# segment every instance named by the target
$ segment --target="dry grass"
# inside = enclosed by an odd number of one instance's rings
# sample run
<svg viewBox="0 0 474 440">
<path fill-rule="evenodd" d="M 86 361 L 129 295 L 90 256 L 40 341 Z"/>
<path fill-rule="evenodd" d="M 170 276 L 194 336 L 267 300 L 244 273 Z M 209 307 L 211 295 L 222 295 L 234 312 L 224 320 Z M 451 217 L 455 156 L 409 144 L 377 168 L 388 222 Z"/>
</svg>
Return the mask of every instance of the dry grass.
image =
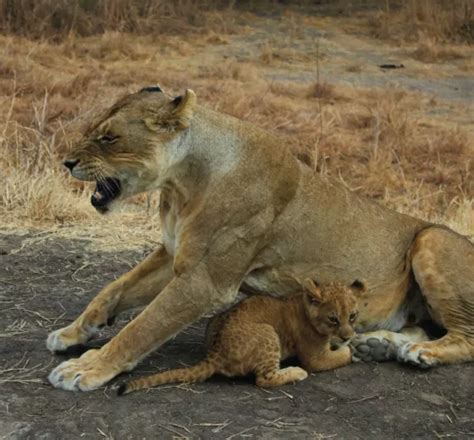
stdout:
<svg viewBox="0 0 474 440">
<path fill-rule="evenodd" d="M 259 73 L 257 68 L 253 65 L 249 63 L 238 61 L 234 59 L 227 59 L 220 63 L 200 66 L 199 77 L 203 79 L 210 78 L 216 78 L 230 80 L 234 80 L 242 82 L 253 82 L 259 80 Z"/>
<path fill-rule="evenodd" d="M 405 48 L 405 53 L 422 62 L 436 63 L 463 60 L 459 63 L 460 69 L 472 56 L 472 46 L 474 42 L 474 3 L 470 0 L 389 0 L 374 2 L 377 8 L 363 8 L 361 4 L 340 0 L 336 4 L 340 7 L 341 21 L 347 29 L 358 34 L 368 35 L 373 38 L 384 40 Z"/>
<path fill-rule="evenodd" d="M 72 34 L 82 36 L 100 34 L 106 31 L 130 32 L 144 34 L 182 33 L 212 29 L 218 33 L 230 31 L 233 24 L 232 15 L 227 12 L 225 21 L 216 9 L 229 9 L 234 2 L 229 1 L 209 0 L 203 1 L 181 0 L 177 1 L 163 0 L 84 0 L 71 2 L 67 0 L 0 0 L 0 28 L 5 32 L 31 37 L 59 41 Z"/>
<path fill-rule="evenodd" d="M 308 48 L 304 51 L 298 49 L 294 44 L 294 40 L 288 37 L 281 41 L 269 40 L 262 44 L 260 48 L 260 53 L 258 59 L 263 65 L 276 67 L 282 64 L 303 63 L 313 62 L 317 54 L 314 48 Z"/>
<path fill-rule="evenodd" d="M 307 98 L 315 98 L 323 100 L 327 100 L 336 99 L 338 95 L 337 94 L 334 85 L 329 83 L 320 81 L 313 84 L 309 89 L 307 93 Z"/>
<path fill-rule="evenodd" d="M 36 383 L 43 383 L 44 381 L 41 376 L 50 366 L 50 364 L 47 365 L 39 364 L 31 366 L 29 360 L 24 357 L 21 360 L 11 365 L 0 366 L 0 384 L 13 383 L 27 384 Z"/>
<path fill-rule="evenodd" d="M 448 218 L 465 215 L 463 223 L 464 231 L 472 234 L 473 221 L 472 198 L 474 189 L 472 183 L 473 162 L 467 134 L 456 128 L 441 127 L 435 122 L 417 116 L 427 104 L 427 99 L 401 90 L 358 89 L 338 91 L 346 99 L 322 110 L 323 134 L 318 149 L 319 161 L 325 172 L 338 176 L 350 187 L 381 200 L 389 206 L 405 212 L 439 221 L 441 217 Z M 311 142 L 312 134 L 306 141 Z"/>
<path fill-rule="evenodd" d="M 371 14 L 368 21 L 372 34 L 378 38 L 385 38 L 408 42 L 422 42 L 427 39 L 440 43 L 474 43 L 474 6 L 471 0 L 401 0 L 391 1 L 380 2 L 384 8 L 375 14 Z"/>
<path fill-rule="evenodd" d="M 433 40 L 427 39 L 426 41 L 419 43 L 411 53 L 412 57 L 423 62 L 432 62 L 451 61 L 463 59 L 466 57 L 465 52 L 462 47 L 439 45 Z"/>
<path fill-rule="evenodd" d="M 15 36 L 0 36 L 0 177 L 0 214 L 5 226 L 13 227 L 37 225 L 50 228 L 61 226 L 61 233 L 71 233 L 65 226 L 79 222 L 90 234 L 96 226 L 112 230 L 114 222 L 119 229 L 129 229 L 126 225 L 133 225 L 135 234 L 151 237 L 157 228 L 154 197 L 139 197 L 126 206 L 128 213 L 105 219 L 94 213 L 89 204 L 90 187 L 72 180 L 61 167 L 61 158 L 79 136 L 84 125 L 98 110 L 111 104 L 118 96 L 158 82 L 170 93 L 178 93 L 189 87 L 196 89 L 201 103 L 289 137 L 296 151 L 306 151 L 314 160 L 318 172 L 336 177 L 349 187 L 402 211 L 449 224 L 462 233 L 474 234 L 472 133 L 428 114 L 432 101 L 427 97 L 401 89 L 353 88 L 324 80 L 312 82 L 268 80 L 279 51 L 271 47 L 257 48 L 244 62 L 231 55 L 224 61 L 215 54 L 216 47 L 230 48 L 232 36 L 214 30 L 201 34 L 174 36 L 134 35 L 108 31 L 97 36 L 81 37 L 70 34 L 59 42 L 34 41 Z M 293 48 L 292 58 L 314 69 L 315 60 Z M 227 13 L 220 13 L 226 22 Z M 126 232 L 119 232 L 122 241 Z"/>
</svg>

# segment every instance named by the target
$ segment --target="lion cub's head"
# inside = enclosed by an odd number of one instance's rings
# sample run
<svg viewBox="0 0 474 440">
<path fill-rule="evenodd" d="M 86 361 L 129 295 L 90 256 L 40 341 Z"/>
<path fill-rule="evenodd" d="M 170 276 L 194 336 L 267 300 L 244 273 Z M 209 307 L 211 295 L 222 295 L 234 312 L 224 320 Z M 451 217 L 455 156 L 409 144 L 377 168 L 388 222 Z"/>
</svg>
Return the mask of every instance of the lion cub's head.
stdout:
<svg viewBox="0 0 474 440">
<path fill-rule="evenodd" d="M 308 279 L 303 283 L 304 287 L 304 302 L 307 315 L 314 329 L 320 334 L 330 336 L 334 340 L 348 341 L 355 334 L 354 329 L 358 314 L 357 301 L 355 293 L 364 289 L 363 285 L 359 281 L 355 281 L 351 286 L 347 286 L 341 283 L 331 283 L 320 285 L 315 281 Z"/>
<path fill-rule="evenodd" d="M 64 164 L 77 179 L 97 182 L 97 187 L 91 198 L 92 205 L 100 212 L 106 212 L 110 204 L 114 199 L 128 197 L 135 194 L 156 188 L 161 174 L 173 161 L 173 155 L 178 154 L 179 135 L 188 128 L 196 106 L 196 95 L 190 89 L 182 96 L 172 98 L 163 93 L 159 87 L 148 87 L 137 93 L 125 96 L 116 103 L 101 117 L 92 124 L 76 147 L 68 155 Z"/>
</svg>

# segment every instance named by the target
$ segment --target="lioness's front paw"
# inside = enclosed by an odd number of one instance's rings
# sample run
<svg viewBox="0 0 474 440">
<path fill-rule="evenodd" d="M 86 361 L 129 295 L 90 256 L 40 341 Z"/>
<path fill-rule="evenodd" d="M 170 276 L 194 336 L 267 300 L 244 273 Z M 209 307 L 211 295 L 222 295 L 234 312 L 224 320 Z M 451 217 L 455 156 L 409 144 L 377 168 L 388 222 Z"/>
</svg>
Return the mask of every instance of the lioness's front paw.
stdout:
<svg viewBox="0 0 474 440">
<path fill-rule="evenodd" d="M 404 362 L 423 368 L 429 368 L 440 362 L 430 349 L 425 348 L 422 344 L 411 342 L 407 342 L 399 349 L 398 356 L 398 360 Z"/>
<path fill-rule="evenodd" d="M 52 352 L 59 352 L 64 351 L 70 347 L 76 345 L 80 344 L 84 344 L 90 339 L 93 334 L 97 332 L 94 328 L 82 329 L 78 329 L 75 325 L 71 325 L 51 332 L 48 336 L 46 345 L 48 349 Z"/>
<path fill-rule="evenodd" d="M 99 350 L 89 350 L 79 358 L 66 361 L 57 366 L 48 377 L 49 382 L 56 388 L 61 388 L 65 390 L 80 391 L 88 391 L 96 389 L 108 382 L 120 372 L 108 363 L 105 363 L 100 357 Z"/>
</svg>

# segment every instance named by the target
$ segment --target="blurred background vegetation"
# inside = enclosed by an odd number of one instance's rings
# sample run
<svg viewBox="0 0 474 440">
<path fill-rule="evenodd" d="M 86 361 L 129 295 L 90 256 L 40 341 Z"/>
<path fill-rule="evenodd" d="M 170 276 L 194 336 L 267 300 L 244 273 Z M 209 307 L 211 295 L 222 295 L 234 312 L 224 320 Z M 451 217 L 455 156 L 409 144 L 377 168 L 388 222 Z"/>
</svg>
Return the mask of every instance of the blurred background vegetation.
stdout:
<svg viewBox="0 0 474 440">
<path fill-rule="evenodd" d="M 237 9 L 264 12 L 270 12 L 274 5 L 301 8 L 324 6 L 324 13 L 347 15 L 366 9 L 379 11 L 369 17 L 369 24 L 377 36 L 386 38 L 395 37 L 412 40 L 428 36 L 439 41 L 466 42 L 474 42 L 474 3 L 470 0 L 309 0 L 296 1 L 240 0 L 93 0 L 0 0 L 0 26 L 3 33 L 9 32 L 34 38 L 44 38 L 59 40 L 72 33 L 82 37 L 110 31 L 130 32 L 141 34 L 180 33 L 200 30 L 211 27 L 221 31 L 227 31 L 226 20 L 217 14 L 209 14 L 209 12 Z M 318 13 L 317 9 L 313 9 L 312 13 Z"/>
</svg>

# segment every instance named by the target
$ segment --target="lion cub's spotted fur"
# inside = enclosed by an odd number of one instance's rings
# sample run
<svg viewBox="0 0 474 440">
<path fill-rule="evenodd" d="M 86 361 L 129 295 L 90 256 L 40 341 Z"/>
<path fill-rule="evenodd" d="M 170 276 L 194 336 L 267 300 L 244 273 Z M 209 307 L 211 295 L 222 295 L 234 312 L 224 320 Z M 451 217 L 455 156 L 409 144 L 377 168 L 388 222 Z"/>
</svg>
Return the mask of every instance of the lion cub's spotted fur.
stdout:
<svg viewBox="0 0 474 440">
<path fill-rule="evenodd" d="M 206 358 L 192 367 L 175 369 L 131 381 L 121 386 L 118 392 L 122 394 L 167 383 L 180 382 L 200 382 L 217 373 L 231 377 L 254 373 L 256 377 L 256 385 L 263 387 L 272 387 L 305 379 L 309 372 L 331 369 L 347 365 L 351 360 L 351 351 L 346 345 L 332 352 L 329 341 L 336 339 L 347 341 L 354 335 L 353 326 L 357 316 L 357 302 L 352 290 L 361 284 L 356 282 L 349 288 L 339 283 L 331 283 L 320 287 L 311 280 L 304 282 L 304 291 L 285 299 L 280 299 L 264 296 L 254 296 L 244 300 L 228 311 L 211 319 L 206 332 L 208 353 Z M 296 354 L 304 367 L 291 367 L 280 369 L 280 361 Z"/>
</svg>

